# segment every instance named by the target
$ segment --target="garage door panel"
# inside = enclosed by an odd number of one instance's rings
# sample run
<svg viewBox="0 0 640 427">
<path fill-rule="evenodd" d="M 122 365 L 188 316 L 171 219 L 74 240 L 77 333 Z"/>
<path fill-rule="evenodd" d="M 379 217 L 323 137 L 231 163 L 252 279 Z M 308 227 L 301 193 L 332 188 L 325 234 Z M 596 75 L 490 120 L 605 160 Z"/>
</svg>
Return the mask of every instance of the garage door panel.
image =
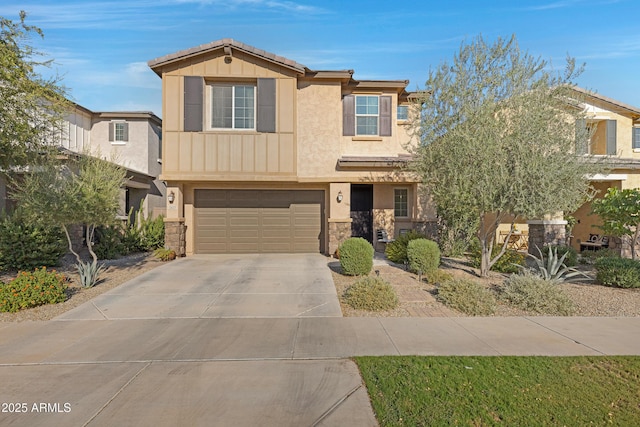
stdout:
<svg viewBox="0 0 640 427">
<path fill-rule="evenodd" d="M 202 253 L 315 252 L 320 252 L 323 191 L 317 190 L 195 190 L 195 252 Z"/>
</svg>

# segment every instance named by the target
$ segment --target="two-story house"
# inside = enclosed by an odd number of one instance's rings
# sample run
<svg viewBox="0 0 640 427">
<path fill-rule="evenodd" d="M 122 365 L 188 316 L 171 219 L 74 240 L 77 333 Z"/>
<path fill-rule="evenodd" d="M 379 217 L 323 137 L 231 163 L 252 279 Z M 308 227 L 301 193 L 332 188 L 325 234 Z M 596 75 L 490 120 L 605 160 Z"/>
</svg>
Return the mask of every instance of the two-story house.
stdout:
<svg viewBox="0 0 640 427">
<path fill-rule="evenodd" d="M 122 188 L 121 215 L 127 214 L 131 208 L 137 211 L 142 201 L 145 214 L 150 213 L 154 215 L 164 214 L 166 186 L 159 179 L 161 168 L 161 138 L 162 120 L 150 112 L 94 112 L 80 105 L 71 103 L 71 107 L 62 124 L 60 133 L 51 144 L 60 147 L 62 152 L 74 155 L 83 154 L 99 155 L 106 159 L 113 160 L 127 170 L 127 180 Z M 0 179 L 0 211 L 12 209 L 12 201 L 7 192 L 6 183 Z"/>
<path fill-rule="evenodd" d="M 354 80 L 352 70 L 312 70 L 294 61 L 230 39 L 223 39 L 148 61 L 150 68 L 162 79 L 163 101 L 163 158 L 161 179 L 167 181 L 166 242 L 180 253 L 313 252 L 333 254 L 343 240 L 350 236 L 361 236 L 376 244 L 376 230 L 386 230 L 390 237 L 408 229 L 425 229 L 435 218 L 418 189 L 418 180 L 400 168 L 409 160 L 405 146 L 410 140 L 407 128 L 408 93 L 406 80 Z"/>
</svg>

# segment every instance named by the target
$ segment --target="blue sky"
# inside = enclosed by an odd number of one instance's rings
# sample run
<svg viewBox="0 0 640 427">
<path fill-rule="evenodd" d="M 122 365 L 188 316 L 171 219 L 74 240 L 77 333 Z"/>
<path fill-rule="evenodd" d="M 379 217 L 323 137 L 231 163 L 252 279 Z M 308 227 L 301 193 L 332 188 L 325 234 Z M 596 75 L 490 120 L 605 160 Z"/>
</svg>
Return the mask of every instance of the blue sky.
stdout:
<svg viewBox="0 0 640 427">
<path fill-rule="evenodd" d="M 278 0 L 142 0 L 138 1 L 92 0 L 2 0 L 0 16 L 16 20 L 21 9 L 28 13 L 27 23 L 41 27 L 45 34 L 44 40 L 34 39 L 34 44 L 55 62 L 54 68 L 61 74 L 73 100 L 94 111 L 143 110 L 161 115 L 161 81 L 146 65 L 150 59 L 223 38 L 231 38 L 297 61 L 312 69 L 353 69 L 355 79 L 410 79 L 409 90 L 423 87 L 430 68 L 451 59 L 463 41 L 469 41 L 479 34 L 489 40 L 515 34 L 522 49 L 552 62 L 554 68 L 563 69 L 567 53 L 586 65 L 585 71 L 577 81 L 580 86 L 640 108 L 640 30 L 637 0 L 436 0 L 399 1 L 357 0 L 342 1 Z"/>
</svg>

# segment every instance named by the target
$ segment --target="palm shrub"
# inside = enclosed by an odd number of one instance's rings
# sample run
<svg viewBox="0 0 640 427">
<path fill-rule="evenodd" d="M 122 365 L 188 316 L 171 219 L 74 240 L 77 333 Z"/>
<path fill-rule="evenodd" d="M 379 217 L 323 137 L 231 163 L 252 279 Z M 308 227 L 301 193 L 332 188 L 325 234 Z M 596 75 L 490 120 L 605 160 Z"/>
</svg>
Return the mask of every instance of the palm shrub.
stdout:
<svg viewBox="0 0 640 427">
<path fill-rule="evenodd" d="M 357 281 L 346 290 L 343 296 L 345 302 L 355 309 L 374 311 L 378 311 L 391 310 L 397 307 L 398 303 L 398 298 L 393 288 L 390 284 L 379 277 L 366 277 Z"/>
<path fill-rule="evenodd" d="M 408 262 L 407 251 L 408 243 L 413 240 L 426 238 L 426 236 L 411 229 L 409 232 L 398 236 L 398 238 L 386 245 L 385 252 L 387 259 L 393 262 L 402 264 Z"/>
<path fill-rule="evenodd" d="M 440 251 L 437 243 L 427 239 L 416 239 L 408 242 L 407 249 L 407 258 L 409 263 L 409 267 L 412 272 L 421 274 L 437 269 L 440 263 Z"/>
<path fill-rule="evenodd" d="M 596 259 L 595 264 L 596 272 L 596 281 L 602 285 L 625 288 L 640 288 L 640 262 L 632 259 L 616 257 L 605 257 Z"/>
<path fill-rule="evenodd" d="M 373 264 L 374 247 L 369 242 L 362 238 L 358 237 L 353 237 L 345 240 L 342 244 L 339 249 L 340 256 L 339 260 L 344 274 L 352 276 L 359 275 L 366 275 L 371 271 Z"/>
<path fill-rule="evenodd" d="M 60 259 L 66 252 L 67 248 L 63 231 L 59 226 L 24 222 L 18 213 L 4 218 L 0 221 L 0 270 L 8 269 L 27 270 L 42 266 L 54 266 L 58 264 Z"/>
<path fill-rule="evenodd" d="M 473 280 L 459 279 L 452 280 L 443 282 L 438 288 L 437 299 L 449 307 L 470 315 L 477 316 L 490 315 L 495 312 L 496 300 L 492 292 Z"/>
<path fill-rule="evenodd" d="M 557 281 L 553 279 L 545 279 L 529 271 L 524 271 L 520 274 L 515 274 L 506 279 L 500 293 L 502 299 L 523 310 L 546 315 L 559 315 L 564 316 L 572 314 L 574 310 L 573 303 L 560 287 L 557 286 Z"/>
</svg>

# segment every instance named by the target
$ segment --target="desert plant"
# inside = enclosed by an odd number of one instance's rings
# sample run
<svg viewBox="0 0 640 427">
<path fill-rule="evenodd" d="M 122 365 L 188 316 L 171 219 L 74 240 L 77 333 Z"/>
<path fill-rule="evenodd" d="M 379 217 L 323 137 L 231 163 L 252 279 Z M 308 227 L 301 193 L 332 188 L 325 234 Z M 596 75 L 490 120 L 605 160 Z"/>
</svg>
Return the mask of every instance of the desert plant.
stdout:
<svg viewBox="0 0 640 427">
<path fill-rule="evenodd" d="M 95 233 L 96 239 L 93 249 L 99 259 L 114 259 L 120 256 L 129 254 L 123 244 L 123 232 L 121 224 L 115 224 L 113 225 L 97 227 Z"/>
<path fill-rule="evenodd" d="M 560 315 L 564 316 L 572 314 L 574 309 L 572 301 L 570 299 L 557 284 L 558 282 L 552 279 L 545 279 L 529 271 L 524 271 L 520 274 L 515 274 L 506 279 L 500 293 L 500 297 L 504 300 L 517 307 L 524 310 L 547 315 Z"/>
<path fill-rule="evenodd" d="M 151 251 L 163 247 L 165 243 L 164 237 L 165 233 L 164 219 L 161 215 L 155 218 L 151 218 L 150 215 L 146 217 L 139 215 L 139 225 L 141 232 L 141 241 L 140 243 L 142 248 L 147 251 Z"/>
<path fill-rule="evenodd" d="M 66 251 L 65 237 L 61 228 L 54 225 L 47 226 L 35 223 L 23 222 L 18 213 L 4 218 L 0 222 L 0 270 L 5 269 L 28 270 L 42 266 L 55 266 Z"/>
<path fill-rule="evenodd" d="M 566 256 L 564 260 L 564 264 L 568 267 L 573 267 L 577 265 L 578 255 L 577 251 L 573 247 L 564 245 L 550 245 L 549 247 L 553 248 L 556 252 L 558 257 L 563 257 L 566 253 Z"/>
<path fill-rule="evenodd" d="M 342 272 L 346 275 L 354 276 L 355 275 L 366 275 L 371 271 L 373 264 L 374 247 L 365 239 L 358 237 L 346 239 L 340 247 L 339 251 L 340 255 L 339 261 L 342 268 Z"/>
<path fill-rule="evenodd" d="M 519 267 L 525 264 L 526 257 L 524 254 L 514 250 L 507 249 L 501 257 L 492 265 L 491 270 L 503 273 L 514 273 L 519 271 Z M 476 239 L 470 248 L 471 250 L 469 257 L 470 263 L 474 268 L 481 268 L 481 259 L 482 255 L 480 246 L 478 240 Z M 494 245 L 491 254 L 492 259 L 499 254 L 501 249 L 500 245 Z"/>
<path fill-rule="evenodd" d="M 38 306 L 46 304 L 55 304 L 66 300 L 66 278 L 61 274 L 54 271 L 48 272 L 45 267 L 30 272 L 22 271 L 18 273 L 17 277 L 7 284 L 0 284 L 0 312 L 14 312 L 24 309 Z"/>
<path fill-rule="evenodd" d="M 398 298 L 392 286 L 388 283 L 379 277 L 366 277 L 357 281 L 346 290 L 343 297 L 346 303 L 356 309 L 375 311 L 391 310 L 398 306 Z"/>
<path fill-rule="evenodd" d="M 595 267 L 597 272 L 596 277 L 596 281 L 602 285 L 625 288 L 640 288 L 640 262 L 636 260 L 617 257 L 606 257 L 595 260 Z"/>
<path fill-rule="evenodd" d="M 619 252 L 613 249 L 609 248 L 604 248 L 597 250 L 590 250 L 582 251 L 579 255 L 579 264 L 591 265 L 595 264 L 596 261 L 601 258 L 619 258 L 620 256 Z"/>
<path fill-rule="evenodd" d="M 548 252 L 546 257 L 544 257 L 539 247 L 536 247 L 540 256 L 539 258 L 532 254 L 528 254 L 535 262 L 536 268 L 534 272 L 543 279 L 555 283 L 571 280 L 577 276 L 581 276 L 589 278 L 586 274 L 571 267 L 568 267 L 563 263 L 569 252 L 566 252 L 559 260 L 557 250 L 550 246 L 548 246 Z"/>
<path fill-rule="evenodd" d="M 93 261 L 83 262 L 76 264 L 76 268 L 78 272 L 80 278 L 81 286 L 87 288 L 94 287 L 97 283 L 100 273 L 104 271 L 104 264 L 99 264 L 94 259 Z"/>
<path fill-rule="evenodd" d="M 166 248 L 159 248 L 154 251 L 154 256 L 159 259 L 163 261 L 168 261 L 173 260 L 176 258 L 176 254 L 174 250 Z"/>
<path fill-rule="evenodd" d="M 394 241 L 387 244 L 385 250 L 385 254 L 388 260 L 393 262 L 402 264 L 408 262 L 407 251 L 407 247 L 409 242 L 416 239 L 424 239 L 426 236 L 411 229 L 409 232 L 399 235 Z"/>
<path fill-rule="evenodd" d="M 438 288 L 437 299 L 449 307 L 470 315 L 478 316 L 494 314 L 495 310 L 496 300 L 492 292 L 480 284 L 474 281 L 461 279 L 455 279 L 441 283 Z"/>
<path fill-rule="evenodd" d="M 428 283 L 435 284 L 440 284 L 446 281 L 449 281 L 453 279 L 453 275 L 445 270 L 439 269 L 435 269 L 425 273 Z"/>
<path fill-rule="evenodd" d="M 410 270 L 419 274 L 426 273 L 432 270 L 436 270 L 440 263 L 440 251 L 437 243 L 427 239 L 416 239 L 409 242 L 407 246 L 407 255 Z"/>
</svg>

